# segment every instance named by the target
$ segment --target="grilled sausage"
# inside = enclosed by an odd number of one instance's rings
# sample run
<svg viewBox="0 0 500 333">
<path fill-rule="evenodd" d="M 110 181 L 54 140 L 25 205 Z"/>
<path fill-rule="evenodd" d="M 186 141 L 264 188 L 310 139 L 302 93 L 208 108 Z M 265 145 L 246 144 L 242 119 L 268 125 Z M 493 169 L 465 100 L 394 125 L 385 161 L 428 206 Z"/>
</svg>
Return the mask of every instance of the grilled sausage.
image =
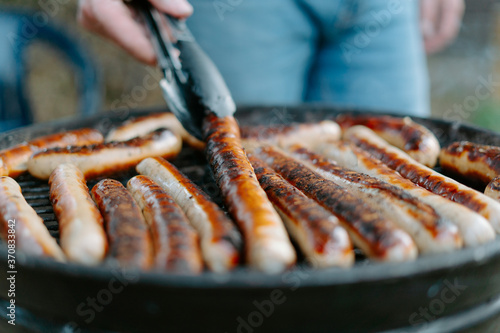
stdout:
<svg viewBox="0 0 500 333">
<path fill-rule="evenodd" d="M 322 142 L 335 141 L 339 140 L 341 133 L 340 128 L 337 123 L 329 120 L 325 120 L 317 123 L 304 123 L 288 125 L 268 126 L 256 126 L 252 127 L 248 126 L 241 127 L 241 137 L 245 140 L 255 140 L 264 143 L 275 145 L 285 149 L 287 146 L 299 143 L 308 147 L 312 147 Z"/>
<path fill-rule="evenodd" d="M 485 218 L 462 205 L 456 203 L 426 190 L 403 177 L 397 172 L 393 170 L 374 157 L 350 143 L 341 141 L 318 146 L 317 151 L 321 154 L 336 161 L 341 166 L 361 172 L 382 180 L 388 183 L 399 187 L 413 196 L 418 197 L 421 201 L 430 206 L 444 219 L 455 224 L 459 229 L 466 246 L 472 246 L 487 242 L 495 238 L 495 233 L 492 227 Z"/>
<path fill-rule="evenodd" d="M 126 141 L 136 137 L 142 136 L 159 129 L 164 128 L 169 129 L 176 134 L 181 137 L 184 142 L 190 146 L 198 150 L 204 149 L 205 143 L 199 140 L 187 132 L 182 125 L 172 113 L 168 112 L 163 112 L 149 115 L 126 121 L 125 123 L 109 132 L 106 137 L 106 142 L 119 141 Z"/>
<path fill-rule="evenodd" d="M 107 256 L 107 261 L 116 262 L 120 267 L 129 268 L 138 268 L 147 269 L 152 265 L 153 253 L 152 239 L 148 228 L 140 209 L 130 194 L 120 182 L 110 179 L 104 179 L 95 185 L 92 189 L 92 196 L 98 207 L 104 219 L 106 231 L 108 236 L 109 244 L 109 248 Z"/>
<path fill-rule="evenodd" d="M 320 268 L 335 266 L 347 267 L 352 265 L 354 261 L 354 254 L 348 234 L 344 228 L 339 225 L 338 219 L 313 200 L 309 198 L 285 180 L 258 158 L 251 156 L 249 158 L 257 177 L 262 187 L 266 192 L 270 201 L 282 218 L 289 233 L 298 245 L 308 261 L 312 266 Z"/>
<path fill-rule="evenodd" d="M 111 174 L 115 172 L 126 170 L 133 167 L 143 159 L 147 157 L 157 156 L 174 157 L 181 151 L 181 142 L 180 138 L 170 131 L 162 129 L 151 133 L 143 137 L 136 138 L 123 142 L 113 142 L 95 145 L 79 147 L 57 148 L 46 150 L 35 154 L 28 162 L 28 169 L 31 175 L 41 179 L 47 179 L 52 171 L 59 165 L 65 163 L 71 163 L 78 167 L 87 179 Z"/>
<path fill-rule="evenodd" d="M 0 177 L 0 214 L 1 234 L 8 246 L 13 245 L 16 250 L 30 255 L 51 257 L 58 261 L 65 261 L 65 256 L 55 240 L 49 233 L 42 220 L 24 198 L 21 192 L 21 188 L 15 180 L 9 177 Z M 15 232 L 9 231 L 14 229 Z"/>
<path fill-rule="evenodd" d="M 432 132 L 425 127 L 412 121 L 409 117 L 400 118 L 388 116 L 358 115 L 343 114 L 338 116 L 336 120 L 344 131 L 353 126 L 358 125 L 362 125 L 371 129 L 378 135 L 388 142 L 404 151 L 418 162 L 430 167 L 435 167 L 440 149 L 439 142 Z"/>
<path fill-rule="evenodd" d="M 338 217 L 343 226 L 349 233 L 354 244 L 360 248 L 367 256 L 380 261 L 402 261 L 415 259 L 417 255 L 417 248 L 411 237 L 404 231 L 395 225 L 391 218 L 384 217 L 375 209 L 366 202 L 359 198 L 346 188 L 322 177 L 298 161 L 271 147 L 263 147 L 255 150 L 255 154 L 261 158 L 282 176 L 293 185 Z"/>
<path fill-rule="evenodd" d="M 42 150 L 56 147 L 79 146 L 103 143 L 103 135 L 98 131 L 93 129 L 85 128 L 41 137 L 33 140 L 27 143 L 23 143 L 10 148 L 6 149 L 0 151 L 0 176 L 6 176 L 15 177 L 27 171 L 27 163 L 29 159 L 33 154 Z"/>
<path fill-rule="evenodd" d="M 0 151 L 0 176 L 16 177 L 27 171 L 27 162 L 34 152 L 34 149 L 30 147 L 28 143 L 23 143 L 7 149 Z"/>
<path fill-rule="evenodd" d="M 210 270 L 220 273 L 229 271 L 235 267 L 240 261 L 240 251 L 242 247 L 242 243 L 241 236 L 233 223 L 219 207 L 196 185 L 171 164 L 162 158 L 149 158 L 142 161 L 136 168 L 140 174 L 146 175 L 152 179 L 163 188 L 166 192 L 170 194 L 175 201 L 182 209 L 199 234 L 202 252 L 205 262 Z"/>
<path fill-rule="evenodd" d="M 485 195 L 486 195 L 500 202 L 500 176 L 495 178 L 488 184 L 488 185 L 485 190 Z"/>
<path fill-rule="evenodd" d="M 239 129 L 235 119 L 229 116 L 220 119 L 213 113 L 206 116 L 203 123 L 203 130 L 206 138 L 207 146 L 206 151 L 208 160 L 229 212 L 240 227 L 244 238 L 246 250 L 246 258 L 249 265 L 254 268 L 269 273 L 278 273 L 295 263 L 296 255 L 281 219 L 267 198 L 266 193 L 261 188 L 250 163 L 241 145 Z"/>
<path fill-rule="evenodd" d="M 107 238 L 104 230 L 102 217 L 90 195 L 85 179 L 82 173 L 78 168 L 71 164 L 62 164 L 56 168 L 49 178 L 50 192 L 50 198 L 54 211 L 59 223 L 60 237 L 60 244 L 68 260 L 89 265 L 94 265 L 99 263 L 105 258 L 107 247 Z"/>
<path fill-rule="evenodd" d="M 500 147 L 477 144 L 465 141 L 460 142 L 456 142 L 441 150 L 440 157 L 440 164 L 443 169 L 483 183 L 486 185 L 494 178 L 500 175 Z"/>
<path fill-rule="evenodd" d="M 400 188 L 373 177 L 338 166 L 334 162 L 299 145 L 290 147 L 291 155 L 305 162 L 315 171 L 324 177 L 331 180 L 339 185 L 348 187 L 351 192 L 368 201 L 374 202 L 386 216 L 392 216 L 397 225 L 411 235 L 418 247 L 420 253 L 431 253 L 448 252 L 461 247 L 463 242 L 456 225 L 441 217 L 433 208 L 416 197 Z"/>
<path fill-rule="evenodd" d="M 148 177 L 144 176 L 136 176 L 129 180 L 127 187 L 132 194 L 142 211 L 146 221 L 149 225 L 151 231 L 155 256 L 154 261 L 154 267 L 159 269 L 177 273 L 192 274 L 199 274 L 203 269 L 203 262 L 199 246 L 197 233 L 192 227 L 184 213 L 181 209 L 175 202 L 161 187 Z"/>
<path fill-rule="evenodd" d="M 496 231 L 500 233 L 500 204 L 491 198 L 437 172 L 415 161 L 409 156 L 397 148 L 391 146 L 366 127 L 356 126 L 349 129 L 346 133 L 346 137 L 352 142 L 363 149 L 367 151 L 376 158 L 381 160 L 385 164 L 416 184 L 434 193 L 442 196 L 465 206 L 480 214 L 488 220 Z"/>
</svg>

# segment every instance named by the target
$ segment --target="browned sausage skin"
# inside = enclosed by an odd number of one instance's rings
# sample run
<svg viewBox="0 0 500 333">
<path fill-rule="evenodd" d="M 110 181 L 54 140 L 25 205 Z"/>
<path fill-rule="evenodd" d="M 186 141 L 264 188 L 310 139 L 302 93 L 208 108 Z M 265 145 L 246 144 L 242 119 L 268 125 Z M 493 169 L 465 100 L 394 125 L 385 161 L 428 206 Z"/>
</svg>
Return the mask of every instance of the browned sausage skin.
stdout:
<svg viewBox="0 0 500 333">
<path fill-rule="evenodd" d="M 309 198 L 285 180 L 261 160 L 251 155 L 249 159 L 253 166 L 257 177 L 262 187 L 266 192 L 270 200 L 282 218 L 289 233 L 297 243 L 311 265 L 318 268 L 336 266 L 348 267 L 354 263 L 354 254 L 348 234 L 339 224 L 338 218 L 327 211 L 313 200 Z"/>
<path fill-rule="evenodd" d="M 205 143 L 199 140 L 187 132 L 182 125 L 172 113 L 168 112 L 164 112 L 162 113 L 157 113 L 128 120 L 118 127 L 109 132 L 106 137 L 106 142 L 119 141 L 126 141 L 136 137 L 142 136 L 161 128 L 167 128 L 182 138 L 183 142 L 198 150 L 204 149 Z"/>
<path fill-rule="evenodd" d="M 107 237 L 104 230 L 102 217 L 90 195 L 84 176 L 78 168 L 70 164 L 62 164 L 56 168 L 49 178 L 50 192 L 50 199 L 59 224 L 60 238 L 60 244 L 68 259 L 75 262 L 90 265 L 95 265 L 100 263 L 104 259 L 107 249 Z"/>
<path fill-rule="evenodd" d="M 480 193 L 417 162 L 400 150 L 388 144 L 369 129 L 362 126 L 354 126 L 345 133 L 347 139 L 368 152 L 376 158 L 380 160 L 388 166 L 416 184 L 434 193 L 461 204 L 478 213 L 485 217 L 499 234 L 500 230 L 500 203 Z"/>
<path fill-rule="evenodd" d="M 465 141 L 456 142 L 442 149 L 440 155 L 440 164 L 443 169 L 483 183 L 486 185 L 494 178 L 500 174 L 500 147 L 477 144 Z"/>
<path fill-rule="evenodd" d="M 65 261 L 65 256 L 55 240 L 44 225 L 43 221 L 26 201 L 23 196 L 19 184 L 13 179 L 9 177 L 0 177 L 0 233 L 6 244 L 15 244 L 15 250 L 32 255 L 50 257 L 58 261 Z M 15 230 L 13 232 L 8 230 Z"/>
<path fill-rule="evenodd" d="M 145 136 L 132 139 L 128 141 L 120 142 L 113 142 L 102 144 L 79 147 L 57 148 L 46 150 L 33 155 L 28 162 L 28 169 L 31 175 L 41 179 L 48 179 L 52 171 L 59 165 L 65 163 L 71 163 L 78 167 L 87 179 L 103 176 L 130 169 L 136 165 L 143 159 L 148 157 L 161 156 L 169 158 L 177 156 L 181 149 L 182 143 L 179 137 L 169 130 L 164 129 L 160 129 Z"/>
<path fill-rule="evenodd" d="M 253 140 L 269 144 L 276 145 L 282 148 L 286 148 L 287 146 L 299 143 L 308 147 L 313 147 L 321 142 L 336 141 L 340 139 L 341 133 L 339 125 L 333 121 L 327 120 L 315 123 L 302 123 L 286 125 L 264 126 L 243 126 L 241 129 L 241 137 L 245 140 Z"/>
<path fill-rule="evenodd" d="M 29 159 L 33 154 L 42 150 L 56 147 L 79 146 L 102 143 L 104 139 L 101 133 L 94 129 L 84 128 L 76 130 L 53 134 L 35 139 L 29 142 L 20 144 L 10 148 L 6 149 L 0 151 L 0 175 L 15 177 L 27 171 L 27 163 Z"/>
<path fill-rule="evenodd" d="M 239 232 L 234 224 L 220 207 L 206 194 L 202 190 L 170 163 L 162 158 L 149 158 L 142 161 L 136 168 L 140 174 L 146 175 L 152 179 L 168 193 L 169 193 L 176 202 L 182 209 L 199 234 L 202 252 L 206 264 L 211 271 L 221 273 L 229 271 L 236 267 L 240 260 L 240 253 L 242 246 L 242 240 Z"/>
<path fill-rule="evenodd" d="M 495 178 L 488 184 L 488 185 L 485 190 L 485 195 L 486 195 L 500 202 L 500 176 Z"/>
<path fill-rule="evenodd" d="M 154 250 L 154 267 L 161 270 L 165 270 L 169 272 L 188 274 L 199 274 L 203 269 L 203 262 L 199 246 L 197 233 L 191 226 L 185 215 L 181 209 L 175 202 L 161 187 L 148 177 L 144 176 L 136 176 L 129 180 L 127 187 L 140 207 L 146 220 L 151 230 Z"/>
<path fill-rule="evenodd" d="M 354 244 L 361 248 L 367 256 L 379 261 L 395 261 L 414 260 L 417 255 L 417 249 L 414 242 L 408 234 L 396 226 L 390 219 L 384 218 L 366 202 L 358 198 L 345 188 L 333 182 L 322 177 L 301 163 L 273 147 L 263 147 L 255 150 L 255 154 L 261 158 L 289 182 L 338 217 L 344 228 L 349 232 Z"/>
<path fill-rule="evenodd" d="M 435 194 L 415 184 L 409 180 L 403 177 L 396 171 L 390 168 L 379 160 L 349 142 L 340 141 L 321 145 L 317 147 L 318 152 L 323 155 L 336 161 L 339 165 L 376 178 L 398 187 L 412 195 L 433 208 L 441 217 L 454 224 L 459 228 L 465 246 L 475 246 L 495 239 L 495 233 L 490 223 L 482 216 L 462 205 Z"/>
<path fill-rule="evenodd" d="M 429 167 L 434 167 L 436 164 L 440 148 L 439 142 L 432 132 L 423 126 L 416 123 L 408 117 L 401 118 L 388 116 L 362 115 L 342 114 L 335 119 L 344 131 L 353 126 L 357 125 L 361 125 L 371 129 L 378 135 L 391 144 L 401 149 L 417 161 Z"/>
<path fill-rule="evenodd" d="M 207 157 L 230 214 L 238 224 L 244 237 L 246 250 L 246 258 L 250 267 L 269 273 L 278 273 L 293 265 L 296 260 L 296 255 L 281 219 L 267 198 L 266 194 L 261 188 L 250 163 L 241 145 L 239 128 L 235 119 L 229 116 L 220 118 L 214 114 L 210 114 L 204 119 L 203 130 L 206 138 L 207 146 L 206 151 Z"/>
<path fill-rule="evenodd" d="M 410 234 L 415 241 L 421 253 L 435 253 L 452 251 L 463 246 L 463 240 L 456 225 L 445 219 L 436 212 L 434 208 L 420 200 L 420 198 L 411 194 L 399 187 L 395 186 L 371 176 L 341 167 L 334 162 L 299 145 L 295 145 L 289 148 L 292 156 L 304 161 L 315 171 L 324 177 L 333 181 L 339 185 L 348 187 L 351 192 L 361 198 L 379 206 L 381 213 L 387 216 L 393 216 L 397 225 Z"/>
<path fill-rule="evenodd" d="M 92 196 L 98 207 L 104 219 L 107 234 L 109 242 L 108 260 L 112 262 L 116 261 L 119 266 L 126 268 L 137 268 L 148 269 L 152 264 L 153 249 L 151 236 L 147 225 L 140 209 L 130 194 L 120 182 L 110 179 L 104 179 L 95 185 L 92 189 Z"/>
</svg>

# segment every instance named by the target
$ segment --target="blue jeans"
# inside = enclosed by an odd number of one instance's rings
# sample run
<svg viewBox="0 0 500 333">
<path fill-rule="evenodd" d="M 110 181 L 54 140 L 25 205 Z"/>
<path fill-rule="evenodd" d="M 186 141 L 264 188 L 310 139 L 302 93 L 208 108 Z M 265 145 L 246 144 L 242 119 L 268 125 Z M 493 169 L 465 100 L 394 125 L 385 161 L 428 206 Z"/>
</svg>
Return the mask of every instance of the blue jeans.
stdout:
<svg viewBox="0 0 500 333">
<path fill-rule="evenodd" d="M 418 24 L 418 0 L 191 0 L 195 10 L 193 16 L 186 21 L 200 44 L 218 66 L 228 85 L 236 102 L 242 104 L 296 104 L 306 102 L 321 102 L 343 107 L 425 116 L 429 114 L 429 102 L 428 81 L 425 56 Z"/>
</svg>

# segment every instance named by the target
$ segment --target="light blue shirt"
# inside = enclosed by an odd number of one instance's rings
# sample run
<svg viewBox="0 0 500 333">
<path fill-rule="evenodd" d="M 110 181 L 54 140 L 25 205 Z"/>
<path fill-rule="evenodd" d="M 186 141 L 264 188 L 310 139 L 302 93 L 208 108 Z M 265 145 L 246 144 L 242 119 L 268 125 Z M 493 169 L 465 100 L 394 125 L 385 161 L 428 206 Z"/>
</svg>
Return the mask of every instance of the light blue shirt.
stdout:
<svg viewBox="0 0 500 333">
<path fill-rule="evenodd" d="M 418 22 L 418 0 L 191 0 L 195 10 L 193 16 L 186 21 L 198 41 L 218 66 L 228 85 L 236 102 L 240 104 L 275 104 L 288 105 L 309 102 L 327 103 L 341 107 L 424 116 L 429 115 L 429 93 L 425 54 Z"/>
</svg>

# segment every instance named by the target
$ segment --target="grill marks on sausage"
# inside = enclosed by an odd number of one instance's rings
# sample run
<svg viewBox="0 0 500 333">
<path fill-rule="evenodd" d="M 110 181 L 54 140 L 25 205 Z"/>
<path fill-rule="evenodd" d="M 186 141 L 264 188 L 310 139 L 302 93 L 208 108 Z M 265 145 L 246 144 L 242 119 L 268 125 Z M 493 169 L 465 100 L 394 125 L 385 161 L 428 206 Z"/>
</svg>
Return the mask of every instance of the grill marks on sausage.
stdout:
<svg viewBox="0 0 500 333">
<path fill-rule="evenodd" d="M 181 173 L 180 171 L 167 161 L 162 158 L 153 158 L 157 162 L 171 173 L 179 183 L 191 195 L 193 200 L 196 200 L 206 214 L 208 218 L 212 231 L 212 237 L 211 242 L 227 241 L 234 249 L 233 258 L 233 262 L 239 262 L 239 257 L 238 252 L 242 245 L 239 233 L 232 222 L 220 208 L 214 203 L 210 197 L 188 178 Z"/>
<path fill-rule="evenodd" d="M 103 143 L 88 145 L 78 146 L 58 147 L 42 152 L 36 155 L 41 155 L 55 153 L 66 153 L 86 155 L 92 155 L 96 151 L 112 148 L 139 148 L 143 146 L 150 141 L 154 141 L 159 139 L 167 133 L 174 134 L 170 130 L 161 128 L 163 129 L 158 129 L 145 136 L 133 138 L 127 141 L 118 141 Z"/>
<path fill-rule="evenodd" d="M 305 148 L 298 146 L 290 147 L 290 151 L 297 157 L 310 162 L 319 169 L 337 176 L 349 182 L 359 184 L 366 188 L 375 189 L 392 198 L 395 200 L 403 202 L 411 206 L 409 211 L 413 217 L 418 218 L 421 224 L 434 238 L 442 232 L 449 229 L 449 224 L 443 222 L 441 218 L 432 207 L 424 203 L 416 197 L 398 187 L 370 176 L 335 165 L 333 161 L 327 159 L 320 155 L 314 153 Z"/>
<path fill-rule="evenodd" d="M 163 112 L 161 113 L 152 114 L 145 116 L 131 119 L 125 122 L 120 126 L 111 130 L 106 137 L 106 142 L 117 141 L 126 141 L 130 139 L 148 134 L 150 132 L 163 128 L 167 128 L 182 138 L 183 141 L 195 149 L 202 150 L 206 144 L 188 133 L 183 127 L 174 114 L 167 112 Z"/>
<path fill-rule="evenodd" d="M 489 186 L 491 189 L 496 191 L 500 191 L 500 177 L 496 177 L 498 178 L 493 179 L 490 184 Z"/>
<path fill-rule="evenodd" d="M 456 142 L 448 146 L 445 150 L 450 154 L 454 155 L 459 156 L 463 153 L 466 153 L 469 160 L 472 161 L 485 161 L 493 169 L 500 174 L 500 147 L 484 145 L 481 145 L 465 141 Z"/>
<path fill-rule="evenodd" d="M 486 195 L 500 202 L 500 176 L 495 178 L 488 184 L 488 185 L 485 190 L 485 195 Z"/>
<path fill-rule="evenodd" d="M 76 165 L 84 174 L 87 179 L 98 177 L 128 170 L 146 157 L 157 156 L 163 156 L 169 158 L 177 155 L 181 149 L 182 144 L 180 138 L 169 130 L 165 129 L 159 129 L 143 137 L 139 137 L 123 142 L 112 142 L 94 145 L 77 147 L 56 148 L 40 152 L 34 155 L 28 162 L 28 167 L 31 174 L 38 178 L 44 179 L 49 177 L 48 176 L 57 165 L 68 162 Z"/>
<path fill-rule="evenodd" d="M 171 127 L 178 121 L 172 113 L 159 113 L 130 119 L 121 124 L 120 126 L 111 130 L 106 137 L 106 142 L 121 141 L 127 141 L 131 139 L 139 137 L 162 128 L 167 128 L 173 131 Z"/>
<path fill-rule="evenodd" d="M 474 246 L 485 243 L 494 239 L 495 234 L 491 223 L 487 221 L 484 217 L 462 205 L 435 194 L 403 177 L 396 171 L 384 164 L 379 160 L 372 156 L 366 151 L 359 148 L 352 143 L 344 142 L 336 142 L 323 145 L 317 148 L 320 153 L 339 162 L 340 165 L 364 173 L 393 185 L 401 188 L 413 195 L 426 204 L 430 206 L 447 222 L 457 226 L 464 242 L 464 246 Z M 372 141 L 383 146 L 376 137 L 369 137 Z"/>
<path fill-rule="evenodd" d="M 369 255 L 378 259 L 384 259 L 392 248 L 401 246 L 401 252 L 410 249 L 416 250 L 413 242 L 407 234 L 395 226 L 392 222 L 381 217 L 379 213 L 373 209 L 365 202 L 355 196 L 345 188 L 325 179 L 299 162 L 282 154 L 271 147 L 264 147 L 256 154 L 293 185 L 337 216 L 350 233 L 357 235 L 364 244 L 357 244 Z M 408 255 L 407 259 L 415 256 L 416 252 Z M 401 253 L 402 257 L 406 255 Z"/>
<path fill-rule="evenodd" d="M 241 145 L 239 129 L 235 119 L 231 117 L 218 118 L 215 114 L 210 114 L 205 118 L 203 126 L 207 144 L 207 158 L 212 168 L 217 183 L 225 200 L 228 210 L 240 227 L 242 231 L 245 241 L 247 261 L 253 266 L 261 270 L 271 272 L 279 272 L 292 265 L 296 259 L 295 253 L 280 218 L 274 210 L 265 193 L 260 186 L 252 167 Z"/>
<path fill-rule="evenodd" d="M 218 205 L 203 191 L 169 162 L 161 158 L 149 158 L 142 161 L 136 168 L 139 173 L 147 175 L 160 185 L 164 190 L 171 194 L 176 203 L 181 207 L 193 226 L 197 229 L 200 237 L 202 250 L 205 261 L 210 270 L 218 272 L 226 272 L 234 268 L 240 262 L 240 251 L 242 247 L 241 235 L 234 224 L 226 215 Z"/>
<path fill-rule="evenodd" d="M 345 230 L 340 226 L 337 218 L 327 211 L 313 200 L 309 198 L 285 180 L 261 160 L 255 157 L 249 157 L 261 186 L 266 192 L 270 200 L 278 210 L 288 217 L 284 221 L 288 228 L 290 233 L 313 264 L 319 267 L 325 267 L 334 265 L 349 266 L 354 262 L 354 256 L 350 240 Z"/>
<path fill-rule="evenodd" d="M 146 269 L 151 266 L 153 253 L 151 236 L 141 211 L 130 194 L 120 182 L 110 179 L 104 179 L 95 185 L 92 190 L 92 196 L 98 207 L 104 219 L 109 242 L 109 248 L 107 257 L 116 260 L 121 267 Z"/>
<path fill-rule="evenodd" d="M 465 141 L 453 143 L 441 151 L 441 165 L 444 169 L 465 177 L 478 180 L 486 184 L 499 174 L 500 176 L 500 147 L 477 144 Z"/>
<path fill-rule="evenodd" d="M 356 125 L 361 125 L 369 128 L 377 132 L 393 132 L 401 135 L 405 143 L 404 150 L 419 150 L 420 146 L 424 143 L 423 139 L 427 133 L 424 133 L 420 127 L 415 123 L 406 118 L 400 118 L 388 116 L 376 116 L 370 115 L 362 116 L 364 115 L 357 116 L 346 114 L 337 117 L 336 120 L 343 130 Z"/>
<path fill-rule="evenodd" d="M 431 170 L 424 167 L 418 167 L 413 164 L 409 163 L 404 159 L 399 157 L 396 153 L 387 151 L 383 148 L 375 145 L 366 140 L 352 136 L 348 138 L 359 147 L 370 152 L 376 158 L 380 160 L 391 168 L 398 172 L 404 177 L 434 193 L 444 197 L 455 202 L 462 204 L 471 209 L 478 212 L 485 208 L 487 204 L 476 199 L 474 190 L 464 191 L 456 184 L 444 181 L 443 176 L 439 174 L 435 173 Z"/>
<path fill-rule="evenodd" d="M 423 126 L 412 121 L 410 117 L 399 118 L 388 116 L 383 116 L 363 115 L 359 116 L 345 115 L 340 115 L 337 119 L 345 132 L 350 127 L 359 125 L 367 127 L 371 129 L 380 136 L 391 144 L 403 150 L 420 163 L 430 167 L 434 167 L 438 158 L 440 149 L 440 145 L 433 133 Z"/>
<path fill-rule="evenodd" d="M 175 202 L 171 196 L 152 180 L 148 177 L 144 176 L 137 176 L 128 181 L 128 188 L 142 209 L 144 217 L 150 226 L 154 251 L 154 267 L 159 269 L 177 273 L 197 274 L 201 272 L 203 268 L 203 263 L 199 246 L 197 233 L 192 227 L 181 209 Z"/>
<path fill-rule="evenodd" d="M 27 171 L 27 161 L 33 154 L 43 150 L 58 147 L 78 146 L 102 143 L 104 139 L 101 133 L 94 129 L 84 128 L 82 129 L 75 130 L 44 136 L 33 140 L 27 143 L 22 143 L 11 148 L 5 149 L 0 151 L 0 175 L 7 175 L 13 177 L 15 177 Z"/>
</svg>

